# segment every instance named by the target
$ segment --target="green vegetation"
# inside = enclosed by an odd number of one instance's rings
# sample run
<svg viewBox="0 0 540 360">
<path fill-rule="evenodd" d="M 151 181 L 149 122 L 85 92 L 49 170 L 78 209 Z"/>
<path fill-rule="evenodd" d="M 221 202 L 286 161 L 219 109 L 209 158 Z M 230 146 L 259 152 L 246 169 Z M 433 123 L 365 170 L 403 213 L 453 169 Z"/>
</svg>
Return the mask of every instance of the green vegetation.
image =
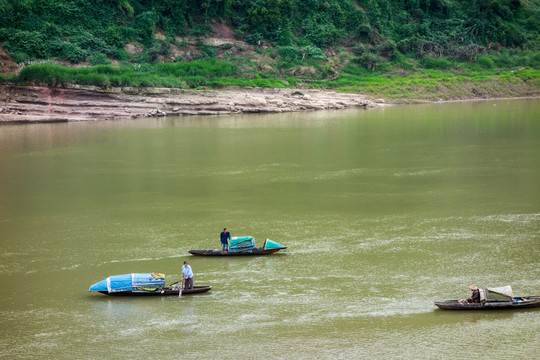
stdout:
<svg viewBox="0 0 540 360">
<path fill-rule="evenodd" d="M 537 94 L 540 87 L 540 70 L 499 71 L 495 72 L 471 71 L 463 75 L 457 75 L 453 72 L 438 70 L 428 70 L 405 76 L 387 76 L 366 74 L 355 68 L 345 68 L 339 78 L 335 81 L 327 82 L 321 85 L 344 92 L 360 92 L 396 100 L 403 99 L 448 100 L 474 98 L 480 96 L 499 97 L 533 95 Z"/>
<path fill-rule="evenodd" d="M 526 91 L 538 86 L 540 63 L 540 0 L 196 0 L 0 0 L 0 44 L 15 63 L 27 65 L 16 75 L 0 77 L 0 81 L 58 86 L 73 84 L 93 85 L 105 88 L 112 86 L 165 86 L 187 88 L 237 86 L 282 87 L 298 85 L 382 94 L 387 97 L 414 96 L 421 91 L 459 95 L 459 89 L 474 88 L 478 93 L 488 78 L 494 88 L 507 86 L 510 92 L 519 85 Z M 205 42 L 206 38 L 224 27 L 234 33 L 235 39 L 220 45 Z M 6 57 L 0 57 L 0 71 L 5 67 Z"/>
<path fill-rule="evenodd" d="M 480 96 L 520 96 L 537 94 L 540 87 L 540 70 L 526 69 L 514 71 L 487 69 L 478 64 L 477 70 L 461 70 L 461 74 L 457 74 L 456 70 L 436 69 L 419 70 L 410 74 L 374 72 L 354 65 L 345 66 L 334 80 L 325 79 L 313 80 L 311 76 L 292 76 L 284 79 L 257 73 L 255 77 L 246 77 L 232 63 L 210 59 L 205 59 L 187 63 L 149 64 L 142 66 L 116 66 L 104 65 L 76 68 L 48 63 L 25 66 L 18 75 L 12 75 L 8 81 L 19 83 L 31 83 L 52 87 L 73 84 L 102 87 L 139 87 L 214 88 L 220 88 L 228 86 L 281 88 L 294 87 L 301 83 L 307 88 L 332 89 L 343 92 L 358 92 L 391 99 L 395 101 L 412 99 L 437 100 L 465 99 Z M 488 58 L 487 63 L 492 64 L 493 60 Z"/>
<path fill-rule="evenodd" d="M 77 68 L 48 63 L 30 65 L 23 68 L 17 76 L 12 76 L 10 81 L 20 83 L 31 83 L 52 87 L 73 84 L 96 86 L 101 88 L 130 86 L 135 87 L 168 87 L 187 88 L 237 86 L 272 87 L 286 87 L 285 82 L 279 79 L 248 78 L 235 76 L 235 68 L 231 63 L 219 61 L 212 59 L 205 59 L 197 61 L 182 63 L 163 63 L 141 66 L 126 65 L 117 67 L 108 65 L 101 65 Z"/>
</svg>

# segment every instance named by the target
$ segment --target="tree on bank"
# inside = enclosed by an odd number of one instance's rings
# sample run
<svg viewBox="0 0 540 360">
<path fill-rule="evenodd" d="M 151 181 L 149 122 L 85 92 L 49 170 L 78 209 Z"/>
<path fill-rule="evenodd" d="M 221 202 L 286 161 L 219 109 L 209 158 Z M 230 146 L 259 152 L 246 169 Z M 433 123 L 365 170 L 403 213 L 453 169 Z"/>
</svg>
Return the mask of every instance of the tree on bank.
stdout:
<svg viewBox="0 0 540 360">
<path fill-rule="evenodd" d="M 473 63 L 484 69 L 525 67 L 540 68 L 540 0 L 266 0 L 0 0 L 0 43 L 17 64 L 28 64 L 36 61 L 56 59 L 74 64 L 107 65 L 111 63 L 143 65 L 159 62 L 191 61 L 233 54 L 245 49 L 218 48 L 204 44 L 203 38 L 211 36 L 217 24 L 223 24 L 232 29 L 235 39 L 260 47 L 259 55 L 279 58 L 281 62 L 273 71 L 282 73 L 301 63 L 303 68 L 316 67 L 316 72 L 333 79 L 340 65 L 326 55 L 344 50 L 350 54 L 350 63 L 370 71 L 387 71 L 393 67 L 409 71 L 418 66 L 428 69 L 448 69 L 458 61 Z M 185 55 L 171 55 L 174 47 L 188 50 Z M 187 38 L 196 39 L 196 45 L 185 43 Z M 229 56 L 228 61 L 235 63 L 240 59 Z M 319 63 L 305 64 L 307 58 Z M 268 47 L 276 50 L 262 53 Z"/>
</svg>

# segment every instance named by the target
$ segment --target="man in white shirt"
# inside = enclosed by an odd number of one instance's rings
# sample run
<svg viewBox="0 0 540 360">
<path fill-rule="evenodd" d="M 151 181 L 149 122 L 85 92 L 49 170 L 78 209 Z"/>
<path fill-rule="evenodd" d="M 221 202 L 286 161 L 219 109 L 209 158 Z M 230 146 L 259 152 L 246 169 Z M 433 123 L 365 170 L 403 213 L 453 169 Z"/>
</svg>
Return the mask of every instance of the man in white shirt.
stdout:
<svg viewBox="0 0 540 360">
<path fill-rule="evenodd" d="M 184 260 L 184 265 L 182 268 L 182 272 L 185 279 L 185 284 L 184 288 L 187 289 L 192 289 L 193 287 L 193 272 L 191 267 L 186 260 L 185 262 Z"/>
</svg>

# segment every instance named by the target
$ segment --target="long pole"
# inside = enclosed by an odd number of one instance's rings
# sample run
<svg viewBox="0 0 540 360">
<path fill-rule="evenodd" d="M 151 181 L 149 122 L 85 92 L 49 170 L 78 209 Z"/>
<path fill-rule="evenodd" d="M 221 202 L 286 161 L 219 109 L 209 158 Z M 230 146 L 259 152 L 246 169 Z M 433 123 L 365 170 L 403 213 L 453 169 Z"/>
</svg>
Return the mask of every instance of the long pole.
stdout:
<svg viewBox="0 0 540 360">
<path fill-rule="evenodd" d="M 182 280 L 180 282 L 179 295 L 179 299 L 182 295 L 182 292 L 184 280 L 183 274 L 182 276 Z"/>
</svg>

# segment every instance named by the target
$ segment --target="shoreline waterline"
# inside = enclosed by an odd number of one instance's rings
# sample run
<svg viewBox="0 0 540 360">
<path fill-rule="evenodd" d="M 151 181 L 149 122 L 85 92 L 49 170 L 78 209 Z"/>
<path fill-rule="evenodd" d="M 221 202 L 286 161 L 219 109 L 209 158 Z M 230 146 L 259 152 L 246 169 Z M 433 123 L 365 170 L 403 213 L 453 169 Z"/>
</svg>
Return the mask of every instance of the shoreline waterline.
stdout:
<svg viewBox="0 0 540 360">
<path fill-rule="evenodd" d="M 357 108 L 364 109 L 398 105 L 404 105 L 514 99 L 536 99 L 540 96 L 492 97 L 482 96 L 464 99 L 395 99 L 379 98 L 366 94 L 314 89 L 242 88 L 227 88 L 219 90 L 190 90 L 174 88 L 141 88 L 127 87 L 104 90 L 91 86 L 77 86 L 65 88 L 55 88 L 34 86 L 0 85 L 0 124 L 26 124 L 112 120 L 174 116 L 247 114 L 252 113 L 280 113 L 325 110 L 336 110 Z"/>
</svg>

